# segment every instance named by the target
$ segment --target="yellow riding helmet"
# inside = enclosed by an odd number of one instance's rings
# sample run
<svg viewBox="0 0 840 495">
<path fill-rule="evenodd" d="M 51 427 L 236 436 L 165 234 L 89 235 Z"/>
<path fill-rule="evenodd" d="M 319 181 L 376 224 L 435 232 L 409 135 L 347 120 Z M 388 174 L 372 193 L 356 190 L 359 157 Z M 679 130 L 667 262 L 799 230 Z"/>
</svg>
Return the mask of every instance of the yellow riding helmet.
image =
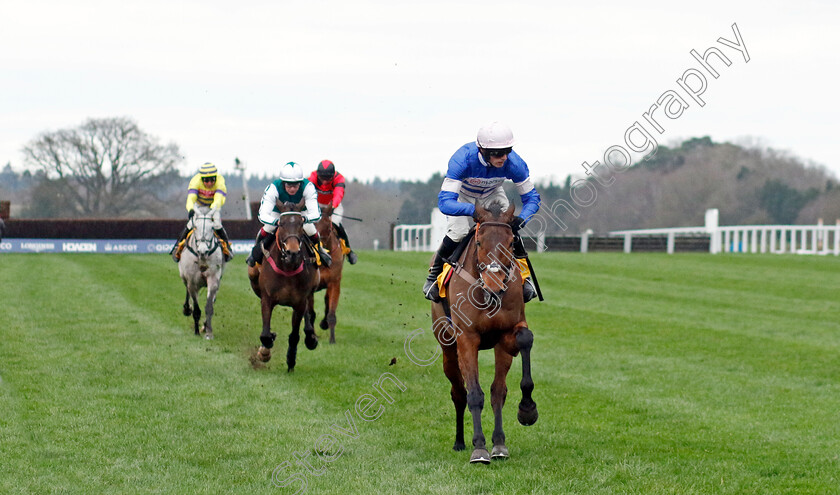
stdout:
<svg viewBox="0 0 840 495">
<path fill-rule="evenodd" d="M 212 163 L 208 162 L 200 167 L 199 174 L 202 178 L 209 177 L 214 177 L 218 174 L 217 167 Z"/>
</svg>

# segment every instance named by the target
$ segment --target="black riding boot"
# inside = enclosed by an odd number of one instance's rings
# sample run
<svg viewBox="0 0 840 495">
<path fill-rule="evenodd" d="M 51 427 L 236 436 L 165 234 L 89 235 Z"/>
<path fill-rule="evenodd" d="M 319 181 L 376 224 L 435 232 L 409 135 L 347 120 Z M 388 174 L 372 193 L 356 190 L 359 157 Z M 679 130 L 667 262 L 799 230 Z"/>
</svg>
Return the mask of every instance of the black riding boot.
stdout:
<svg viewBox="0 0 840 495">
<path fill-rule="evenodd" d="M 189 227 L 184 227 L 178 238 L 169 253 L 172 255 L 174 262 L 178 263 L 180 259 L 181 249 L 178 248 L 180 244 L 186 237 L 189 231 Z"/>
<path fill-rule="evenodd" d="M 443 264 L 454 251 L 459 242 L 451 240 L 448 236 L 445 236 L 438 250 L 435 255 L 426 280 L 423 287 L 423 293 L 426 298 L 435 302 L 440 302 L 439 290 L 437 283 L 437 278 L 443 270 Z"/>
<path fill-rule="evenodd" d="M 270 249 L 270 244 L 273 240 L 273 234 L 268 233 L 261 229 L 256 238 L 255 244 L 250 255 L 246 260 L 246 264 L 251 267 L 262 263 L 264 256 L 262 249 L 264 245 L 265 249 Z"/>
<path fill-rule="evenodd" d="M 233 258 L 233 254 L 228 236 L 223 226 L 222 228 L 218 229 L 214 229 L 214 231 L 222 241 L 222 247 L 224 255 L 224 262 L 230 262 Z"/>
<path fill-rule="evenodd" d="M 513 250 L 514 257 L 520 260 L 527 260 L 528 255 L 525 249 L 521 236 L 517 233 L 514 237 Z M 523 280 L 523 297 L 525 304 L 537 296 L 537 293 L 531 277 L 528 277 Z"/>
<path fill-rule="evenodd" d="M 344 245 L 350 250 L 347 256 L 348 261 L 351 265 L 356 264 L 358 258 L 356 254 L 352 249 L 350 245 L 349 239 L 345 229 L 344 229 L 343 225 L 334 223 L 340 239 L 344 240 Z"/>
<path fill-rule="evenodd" d="M 331 265 L 332 261 L 331 257 L 324 248 L 321 243 L 317 231 L 313 236 L 309 236 L 309 239 L 313 246 L 317 251 L 321 261 L 321 265 L 328 267 Z"/>
</svg>

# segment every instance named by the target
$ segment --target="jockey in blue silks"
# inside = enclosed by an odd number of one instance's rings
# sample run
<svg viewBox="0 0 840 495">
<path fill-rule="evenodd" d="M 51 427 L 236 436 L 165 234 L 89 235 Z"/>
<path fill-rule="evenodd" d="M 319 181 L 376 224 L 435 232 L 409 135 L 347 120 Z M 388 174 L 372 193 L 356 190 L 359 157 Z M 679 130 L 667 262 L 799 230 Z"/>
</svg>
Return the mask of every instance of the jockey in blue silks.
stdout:
<svg viewBox="0 0 840 495">
<path fill-rule="evenodd" d="M 484 207 L 496 201 L 506 209 L 510 203 L 501 186 L 506 179 L 510 179 L 515 185 L 522 201 L 522 209 L 512 224 L 515 238 L 513 255 L 517 260 L 525 278 L 523 282 L 523 293 L 526 302 L 535 297 L 536 291 L 524 261 L 527 255 L 518 232 L 540 208 L 540 197 L 531 180 L 527 164 L 512 148 L 514 144 L 513 134 L 509 127 L 499 122 L 493 122 L 479 129 L 476 141 L 468 143 L 459 148 L 450 159 L 447 172 L 438 197 L 438 206 L 441 212 L 447 216 L 448 230 L 433 260 L 423 291 L 426 298 L 435 301 L 439 300 L 437 277 L 442 272 L 444 263 L 453 253 L 458 244 L 467 234 L 470 228 L 469 219 L 474 216 L 476 205 Z"/>
</svg>

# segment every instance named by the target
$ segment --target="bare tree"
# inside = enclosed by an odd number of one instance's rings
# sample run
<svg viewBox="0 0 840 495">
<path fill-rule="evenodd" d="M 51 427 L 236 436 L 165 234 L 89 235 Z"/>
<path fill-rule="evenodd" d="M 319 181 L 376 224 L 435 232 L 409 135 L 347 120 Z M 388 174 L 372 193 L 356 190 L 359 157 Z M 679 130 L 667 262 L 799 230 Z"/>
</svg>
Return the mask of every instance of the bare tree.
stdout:
<svg viewBox="0 0 840 495">
<path fill-rule="evenodd" d="M 23 148 L 27 165 L 42 169 L 52 188 L 61 192 L 54 199 L 63 216 L 85 216 L 94 217 L 145 216 L 157 213 L 161 199 L 158 195 L 182 158 L 180 151 L 174 143 L 162 145 L 154 138 L 139 129 L 136 122 L 128 118 L 108 118 L 104 119 L 90 119 L 78 127 L 43 133 Z"/>
</svg>

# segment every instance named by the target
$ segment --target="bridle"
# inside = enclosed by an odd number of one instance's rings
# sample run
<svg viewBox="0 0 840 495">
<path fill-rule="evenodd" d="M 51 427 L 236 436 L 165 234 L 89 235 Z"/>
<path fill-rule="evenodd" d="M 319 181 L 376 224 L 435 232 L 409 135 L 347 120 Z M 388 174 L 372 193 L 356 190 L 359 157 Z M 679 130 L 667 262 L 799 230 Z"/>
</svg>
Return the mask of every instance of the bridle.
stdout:
<svg viewBox="0 0 840 495">
<path fill-rule="evenodd" d="M 300 236 L 296 234 L 289 234 L 281 239 L 279 235 L 275 235 L 275 243 L 280 254 L 280 260 L 283 262 L 293 262 L 297 254 L 299 257 L 302 251 L 294 252 L 289 251 L 286 247 L 286 243 L 291 239 L 297 239 L 299 247 L 303 245 Z M 269 263 L 277 274 L 288 277 L 295 275 L 303 271 L 304 261 L 302 256 L 298 267 L 290 271 L 284 270 L 277 266 L 270 256 L 268 258 Z M 300 216 L 303 220 L 305 217 L 302 213 L 294 211 L 280 213 L 280 217 L 295 215 Z M 283 228 L 284 232 L 287 229 Z"/>
<path fill-rule="evenodd" d="M 479 235 L 479 230 L 481 226 L 493 226 L 504 227 L 512 231 L 512 227 L 507 223 L 501 222 L 485 221 L 487 222 L 476 222 L 475 240 L 476 250 L 476 267 L 479 274 L 478 283 L 480 287 L 485 288 L 486 284 L 483 277 L 485 273 L 497 274 L 502 271 L 505 286 L 511 280 L 514 274 L 513 265 L 515 265 L 511 256 L 511 263 L 506 266 L 500 264 L 498 260 L 494 260 L 489 264 L 485 264 L 480 261 L 478 255 L 478 247 L 480 246 Z"/>
<path fill-rule="evenodd" d="M 192 236 L 196 245 L 194 249 L 189 241 L 185 247 L 194 255 L 198 258 L 204 257 L 208 257 L 213 254 L 216 250 L 220 248 L 220 244 L 213 231 L 212 224 L 208 227 L 206 222 L 213 222 L 212 216 L 200 215 L 195 215 L 192 220 L 194 229 Z M 198 222 L 203 222 L 200 228 Z M 207 234 L 209 231 L 209 237 Z"/>
</svg>

